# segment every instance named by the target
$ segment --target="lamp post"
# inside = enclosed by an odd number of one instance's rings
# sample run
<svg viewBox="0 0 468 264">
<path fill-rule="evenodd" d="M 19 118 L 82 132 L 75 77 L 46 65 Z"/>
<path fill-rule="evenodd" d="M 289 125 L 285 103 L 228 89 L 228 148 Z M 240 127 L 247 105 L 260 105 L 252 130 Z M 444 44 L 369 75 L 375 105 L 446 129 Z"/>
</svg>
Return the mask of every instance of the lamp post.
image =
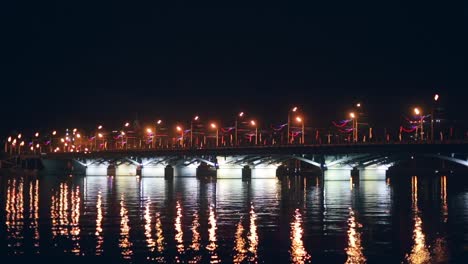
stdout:
<svg viewBox="0 0 468 264">
<path fill-rule="evenodd" d="M 190 126 L 190 147 L 193 147 L 193 123 L 194 121 L 198 121 L 199 120 L 199 116 L 195 116 L 191 121 Z"/>
<path fill-rule="evenodd" d="M 288 111 L 287 129 L 287 144 L 290 144 L 290 118 L 291 112 L 296 112 L 298 108 L 296 107 L 294 107 Z"/>
<path fill-rule="evenodd" d="M 258 128 L 255 120 L 252 120 L 250 121 L 251 125 L 255 127 L 255 145 L 259 144 L 258 143 Z"/>
<path fill-rule="evenodd" d="M 183 147 L 184 139 L 184 134 L 183 130 L 181 126 L 177 126 L 176 128 L 178 132 L 179 131 L 181 134 L 181 139 L 180 143 L 181 147 Z"/>
<path fill-rule="evenodd" d="M 154 135 L 155 137 L 155 141 L 157 141 L 157 132 L 158 124 L 159 126 L 162 122 L 162 120 L 159 120 L 156 122 Z M 161 143 L 160 141 L 160 145 L 161 147 Z"/>
<path fill-rule="evenodd" d="M 439 98 L 439 95 L 437 94 L 434 95 L 434 100 L 432 108 L 431 119 L 431 142 L 435 141 L 434 140 L 434 123 L 435 105 L 437 102 Z"/>
<path fill-rule="evenodd" d="M 216 124 L 215 123 L 211 123 L 211 128 L 216 129 L 216 147 L 218 147 L 219 143 L 219 139 L 218 134 L 219 136 L 219 130 Z"/>
<path fill-rule="evenodd" d="M 356 114 L 353 112 L 350 113 L 350 118 L 351 118 L 353 123 L 352 124 L 353 137 L 353 141 L 356 142 L 358 141 L 358 119 L 357 114 Z"/>
<path fill-rule="evenodd" d="M 304 144 L 305 142 L 304 143 L 305 137 L 305 131 L 304 122 L 303 117 L 302 119 L 299 115 L 297 118 L 296 116 L 296 121 L 300 123 L 301 123 L 302 127 L 301 125 L 301 143 Z"/>
<path fill-rule="evenodd" d="M 419 120 L 420 126 L 420 140 L 423 140 L 424 131 L 423 130 L 423 119 L 424 119 L 421 109 L 420 111 L 418 107 L 414 108 L 414 112 L 417 116 Z M 416 131 L 416 138 L 417 136 L 417 129 Z"/>
<path fill-rule="evenodd" d="M 100 130 L 102 129 L 102 125 L 100 125 L 96 128 L 99 130 L 97 131 L 96 132 L 95 136 L 94 140 L 95 138 L 94 142 L 95 144 L 94 149 L 97 150 L 97 140 L 98 136 L 101 137 L 102 137 L 102 134 L 98 132 Z"/>
<path fill-rule="evenodd" d="M 241 118 L 244 116 L 244 112 L 240 112 L 236 117 L 235 122 L 235 144 L 233 145 L 237 146 L 239 145 L 238 138 L 238 117 Z"/>
<path fill-rule="evenodd" d="M 153 132 L 151 128 L 147 128 L 147 132 L 148 134 L 151 138 L 151 147 L 154 148 L 154 136 Z"/>
</svg>

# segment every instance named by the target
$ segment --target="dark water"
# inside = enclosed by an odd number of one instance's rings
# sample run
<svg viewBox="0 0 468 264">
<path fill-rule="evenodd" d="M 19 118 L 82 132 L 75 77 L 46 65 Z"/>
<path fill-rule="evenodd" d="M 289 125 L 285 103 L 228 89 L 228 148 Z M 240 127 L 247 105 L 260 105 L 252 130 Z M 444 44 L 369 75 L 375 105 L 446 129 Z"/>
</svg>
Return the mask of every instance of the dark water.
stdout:
<svg viewBox="0 0 468 264">
<path fill-rule="evenodd" d="M 166 181 L 162 178 L 108 177 L 15 177 L 2 176 L 1 181 L 0 224 L 0 259 L 16 255 L 29 256 L 102 256 L 130 262 L 147 261 L 165 263 L 179 262 L 196 263 L 242 262 L 279 263 L 465 263 L 468 251 L 468 188 L 461 187 L 448 176 L 426 177 L 407 177 L 399 182 L 363 181 L 357 186 L 347 181 L 327 181 L 323 183 L 298 177 L 285 182 L 274 179 L 253 179 L 249 182 L 243 182 L 239 179 L 220 179 L 216 182 L 202 182 L 194 178 L 176 178 L 172 181 Z"/>
</svg>

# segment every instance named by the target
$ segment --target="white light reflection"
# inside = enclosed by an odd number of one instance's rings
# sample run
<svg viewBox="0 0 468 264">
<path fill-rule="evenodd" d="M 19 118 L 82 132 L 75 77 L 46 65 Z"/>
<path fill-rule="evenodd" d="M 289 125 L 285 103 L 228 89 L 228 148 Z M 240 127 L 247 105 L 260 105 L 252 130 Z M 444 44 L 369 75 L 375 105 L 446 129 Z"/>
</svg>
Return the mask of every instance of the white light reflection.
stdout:
<svg viewBox="0 0 468 264">
<path fill-rule="evenodd" d="M 150 197 L 148 197 L 147 201 L 146 201 L 144 214 L 145 224 L 145 233 L 147 245 L 148 249 L 149 247 L 150 252 L 154 251 L 155 246 L 156 244 L 153 238 L 152 239 L 151 230 L 152 232 L 151 225 L 150 206 L 151 204 Z"/>
<path fill-rule="evenodd" d="M 159 253 L 162 253 L 164 250 L 164 245 L 165 245 L 163 233 L 162 224 L 160 218 L 160 214 L 158 213 L 156 213 L 155 217 L 155 221 L 156 239 L 156 248 Z M 162 257 L 158 260 L 164 261 L 164 258 Z"/>
<path fill-rule="evenodd" d="M 120 213 L 121 218 L 120 229 L 120 233 L 119 246 L 121 249 L 121 253 L 124 259 L 129 259 L 132 257 L 133 253 L 131 249 L 132 244 L 129 239 L 129 233 L 130 229 L 129 224 L 128 210 L 126 209 L 124 200 L 124 196 L 122 193 L 120 204 L 121 208 Z"/>
<path fill-rule="evenodd" d="M 300 264 L 308 262 L 310 258 L 310 256 L 307 252 L 304 246 L 302 239 L 303 230 L 302 226 L 302 217 L 299 209 L 295 209 L 294 218 L 291 224 L 291 232 L 290 236 L 291 240 L 291 250 L 290 248 L 291 262 L 294 263 L 300 263 Z"/>
<path fill-rule="evenodd" d="M 38 227 L 39 211 L 39 180 L 36 179 L 33 183 L 33 181 L 30 182 L 29 196 L 30 202 L 29 209 L 30 207 L 29 214 L 30 222 L 29 229 L 33 231 L 33 246 L 35 250 L 35 253 L 39 253 L 39 239 L 40 239 Z"/>
<path fill-rule="evenodd" d="M 234 249 L 235 253 L 233 260 L 234 263 L 242 263 L 247 256 L 248 249 L 247 251 L 246 246 L 246 241 L 243 236 L 245 230 L 243 226 L 242 225 L 242 217 L 238 222 L 235 235 L 235 245 Z"/>
<path fill-rule="evenodd" d="M 209 223 L 210 227 L 208 231 L 209 235 L 209 243 L 206 247 L 206 248 L 209 252 L 211 256 L 210 261 L 210 263 L 219 263 L 220 261 L 216 253 L 217 245 L 216 231 L 217 227 L 215 213 L 214 205 L 210 205 L 209 214 Z"/>
<path fill-rule="evenodd" d="M 19 254 L 23 253 L 20 249 L 22 245 L 23 235 L 24 213 L 23 182 L 23 178 L 8 180 L 7 194 L 6 209 L 6 220 L 5 222 L 7 234 L 8 246 L 9 248 L 13 248 L 13 254 Z"/>
<path fill-rule="evenodd" d="M 198 230 L 200 226 L 199 220 L 199 216 L 197 212 L 194 213 L 194 218 L 192 222 L 192 228 L 191 228 L 193 236 L 192 239 L 192 243 L 190 247 L 193 252 L 194 252 L 195 256 L 190 260 L 189 259 L 189 263 L 198 263 L 200 262 L 202 258 L 200 254 L 198 254 L 199 249 L 200 250 L 201 243 L 201 238 L 199 230 Z"/>
<path fill-rule="evenodd" d="M 359 230 L 362 226 L 356 219 L 354 211 L 350 208 L 349 216 L 348 221 L 348 245 L 346 249 L 347 259 L 345 263 L 349 264 L 362 263 L 366 263 L 366 259 L 363 253 L 363 248 L 361 244 L 361 234 Z"/>
<path fill-rule="evenodd" d="M 417 176 L 412 176 L 411 180 L 412 186 L 412 207 L 414 223 L 413 238 L 413 242 L 414 244 L 410 253 L 406 255 L 406 259 L 409 263 L 416 264 L 425 263 L 429 263 L 430 259 L 430 254 L 425 243 L 425 236 L 422 229 L 422 221 L 419 210 L 418 205 L 418 185 Z"/>
<path fill-rule="evenodd" d="M 174 226 L 175 228 L 176 233 L 175 234 L 175 238 L 177 251 L 181 256 L 184 252 L 183 236 L 182 223 L 182 209 L 179 201 L 177 201 L 176 206 L 176 217 Z M 176 256 L 176 262 L 180 262 L 179 256 Z"/>
<path fill-rule="evenodd" d="M 257 217 L 252 204 L 251 207 L 249 214 L 250 214 L 250 216 L 249 235 L 248 236 L 249 246 L 248 250 L 251 255 L 249 258 L 249 262 L 257 263 L 258 261 L 257 253 L 258 243 L 258 238 L 256 220 Z"/>
<path fill-rule="evenodd" d="M 80 191 L 79 186 L 76 186 L 75 190 L 72 194 L 72 198 L 71 203 L 72 201 L 71 222 L 71 229 L 70 233 L 72 237 L 73 243 L 72 253 L 76 255 L 80 255 L 81 251 L 79 241 L 80 237 L 80 228 L 79 224 L 80 210 L 80 204 L 81 200 L 80 195 Z"/>
<path fill-rule="evenodd" d="M 97 199 L 96 207 L 97 211 L 96 222 L 96 230 L 95 234 L 96 238 L 96 247 L 95 254 L 97 255 L 101 255 L 103 251 L 103 235 L 102 222 L 103 218 L 102 207 L 102 197 L 100 189 L 98 192 Z"/>
<path fill-rule="evenodd" d="M 447 177 L 445 176 L 441 176 L 440 183 L 441 181 L 441 198 L 442 208 L 443 222 L 446 223 L 447 223 L 448 219 L 448 213 L 447 194 Z"/>
</svg>

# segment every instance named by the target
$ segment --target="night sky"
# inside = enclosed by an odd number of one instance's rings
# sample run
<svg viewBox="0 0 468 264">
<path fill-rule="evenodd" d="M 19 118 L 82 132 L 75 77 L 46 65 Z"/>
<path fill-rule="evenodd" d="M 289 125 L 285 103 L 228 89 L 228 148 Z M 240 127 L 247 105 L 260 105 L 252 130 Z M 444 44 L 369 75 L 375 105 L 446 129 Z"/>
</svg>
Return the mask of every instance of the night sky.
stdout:
<svg viewBox="0 0 468 264">
<path fill-rule="evenodd" d="M 285 1 L 284 5 L 264 4 L 241 6 L 232 0 L 202 5 L 193 0 L 188 3 L 172 0 L 173 6 L 161 6 L 158 1 L 142 4 L 135 1 L 111 2 L 94 1 L 90 4 L 74 1 L 58 1 L 54 3 L 9 1 L 0 8 L 2 28 L 1 75 L 2 99 L 0 109 L 2 117 L 0 133 L 3 137 L 13 131 L 52 127 L 88 127 L 100 123 L 111 125 L 134 119 L 136 115 L 144 122 L 157 119 L 188 120 L 196 113 L 205 118 L 226 120 L 242 110 L 262 119 L 265 124 L 274 120 L 285 121 L 288 108 L 295 104 L 305 109 L 309 126 L 328 127 L 332 120 L 344 119 L 349 108 L 357 102 L 363 102 L 371 122 L 398 126 L 403 114 L 409 113 L 412 106 L 417 105 L 428 108 L 434 93 L 440 93 L 443 105 L 452 119 L 467 121 L 468 78 L 467 71 L 467 10 L 445 1 L 429 2 L 400 1 L 311 1 L 306 5 Z"/>
</svg>

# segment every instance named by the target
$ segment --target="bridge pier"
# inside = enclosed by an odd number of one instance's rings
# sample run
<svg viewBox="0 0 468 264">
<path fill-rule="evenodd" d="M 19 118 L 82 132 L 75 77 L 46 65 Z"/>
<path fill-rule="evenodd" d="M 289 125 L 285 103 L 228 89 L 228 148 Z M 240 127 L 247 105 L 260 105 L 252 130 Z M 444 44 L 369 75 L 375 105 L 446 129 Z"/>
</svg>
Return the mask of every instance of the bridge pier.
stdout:
<svg viewBox="0 0 468 264">
<path fill-rule="evenodd" d="M 355 167 L 351 170 L 350 175 L 351 179 L 354 184 L 358 184 L 360 180 L 360 170 L 356 167 Z"/>
<path fill-rule="evenodd" d="M 116 176 L 116 166 L 114 164 L 110 164 L 107 168 L 107 176 Z"/>
<path fill-rule="evenodd" d="M 136 176 L 142 177 L 140 176 L 142 176 L 142 172 L 143 166 L 142 165 L 138 165 L 136 169 Z"/>
<path fill-rule="evenodd" d="M 251 168 L 247 165 L 245 165 L 242 169 L 242 180 L 244 181 L 251 180 L 252 172 Z"/>
<path fill-rule="evenodd" d="M 284 165 L 280 165 L 276 170 L 276 177 L 281 178 L 285 177 L 288 173 L 287 167 Z"/>
<path fill-rule="evenodd" d="M 196 176 L 198 179 L 202 179 L 211 178 L 216 179 L 217 177 L 217 172 L 216 168 L 211 167 L 206 164 L 206 163 L 203 162 L 197 167 L 196 172 Z"/>
<path fill-rule="evenodd" d="M 164 169 L 164 176 L 165 180 L 172 180 L 174 177 L 174 169 L 171 165 L 167 165 Z"/>
</svg>

